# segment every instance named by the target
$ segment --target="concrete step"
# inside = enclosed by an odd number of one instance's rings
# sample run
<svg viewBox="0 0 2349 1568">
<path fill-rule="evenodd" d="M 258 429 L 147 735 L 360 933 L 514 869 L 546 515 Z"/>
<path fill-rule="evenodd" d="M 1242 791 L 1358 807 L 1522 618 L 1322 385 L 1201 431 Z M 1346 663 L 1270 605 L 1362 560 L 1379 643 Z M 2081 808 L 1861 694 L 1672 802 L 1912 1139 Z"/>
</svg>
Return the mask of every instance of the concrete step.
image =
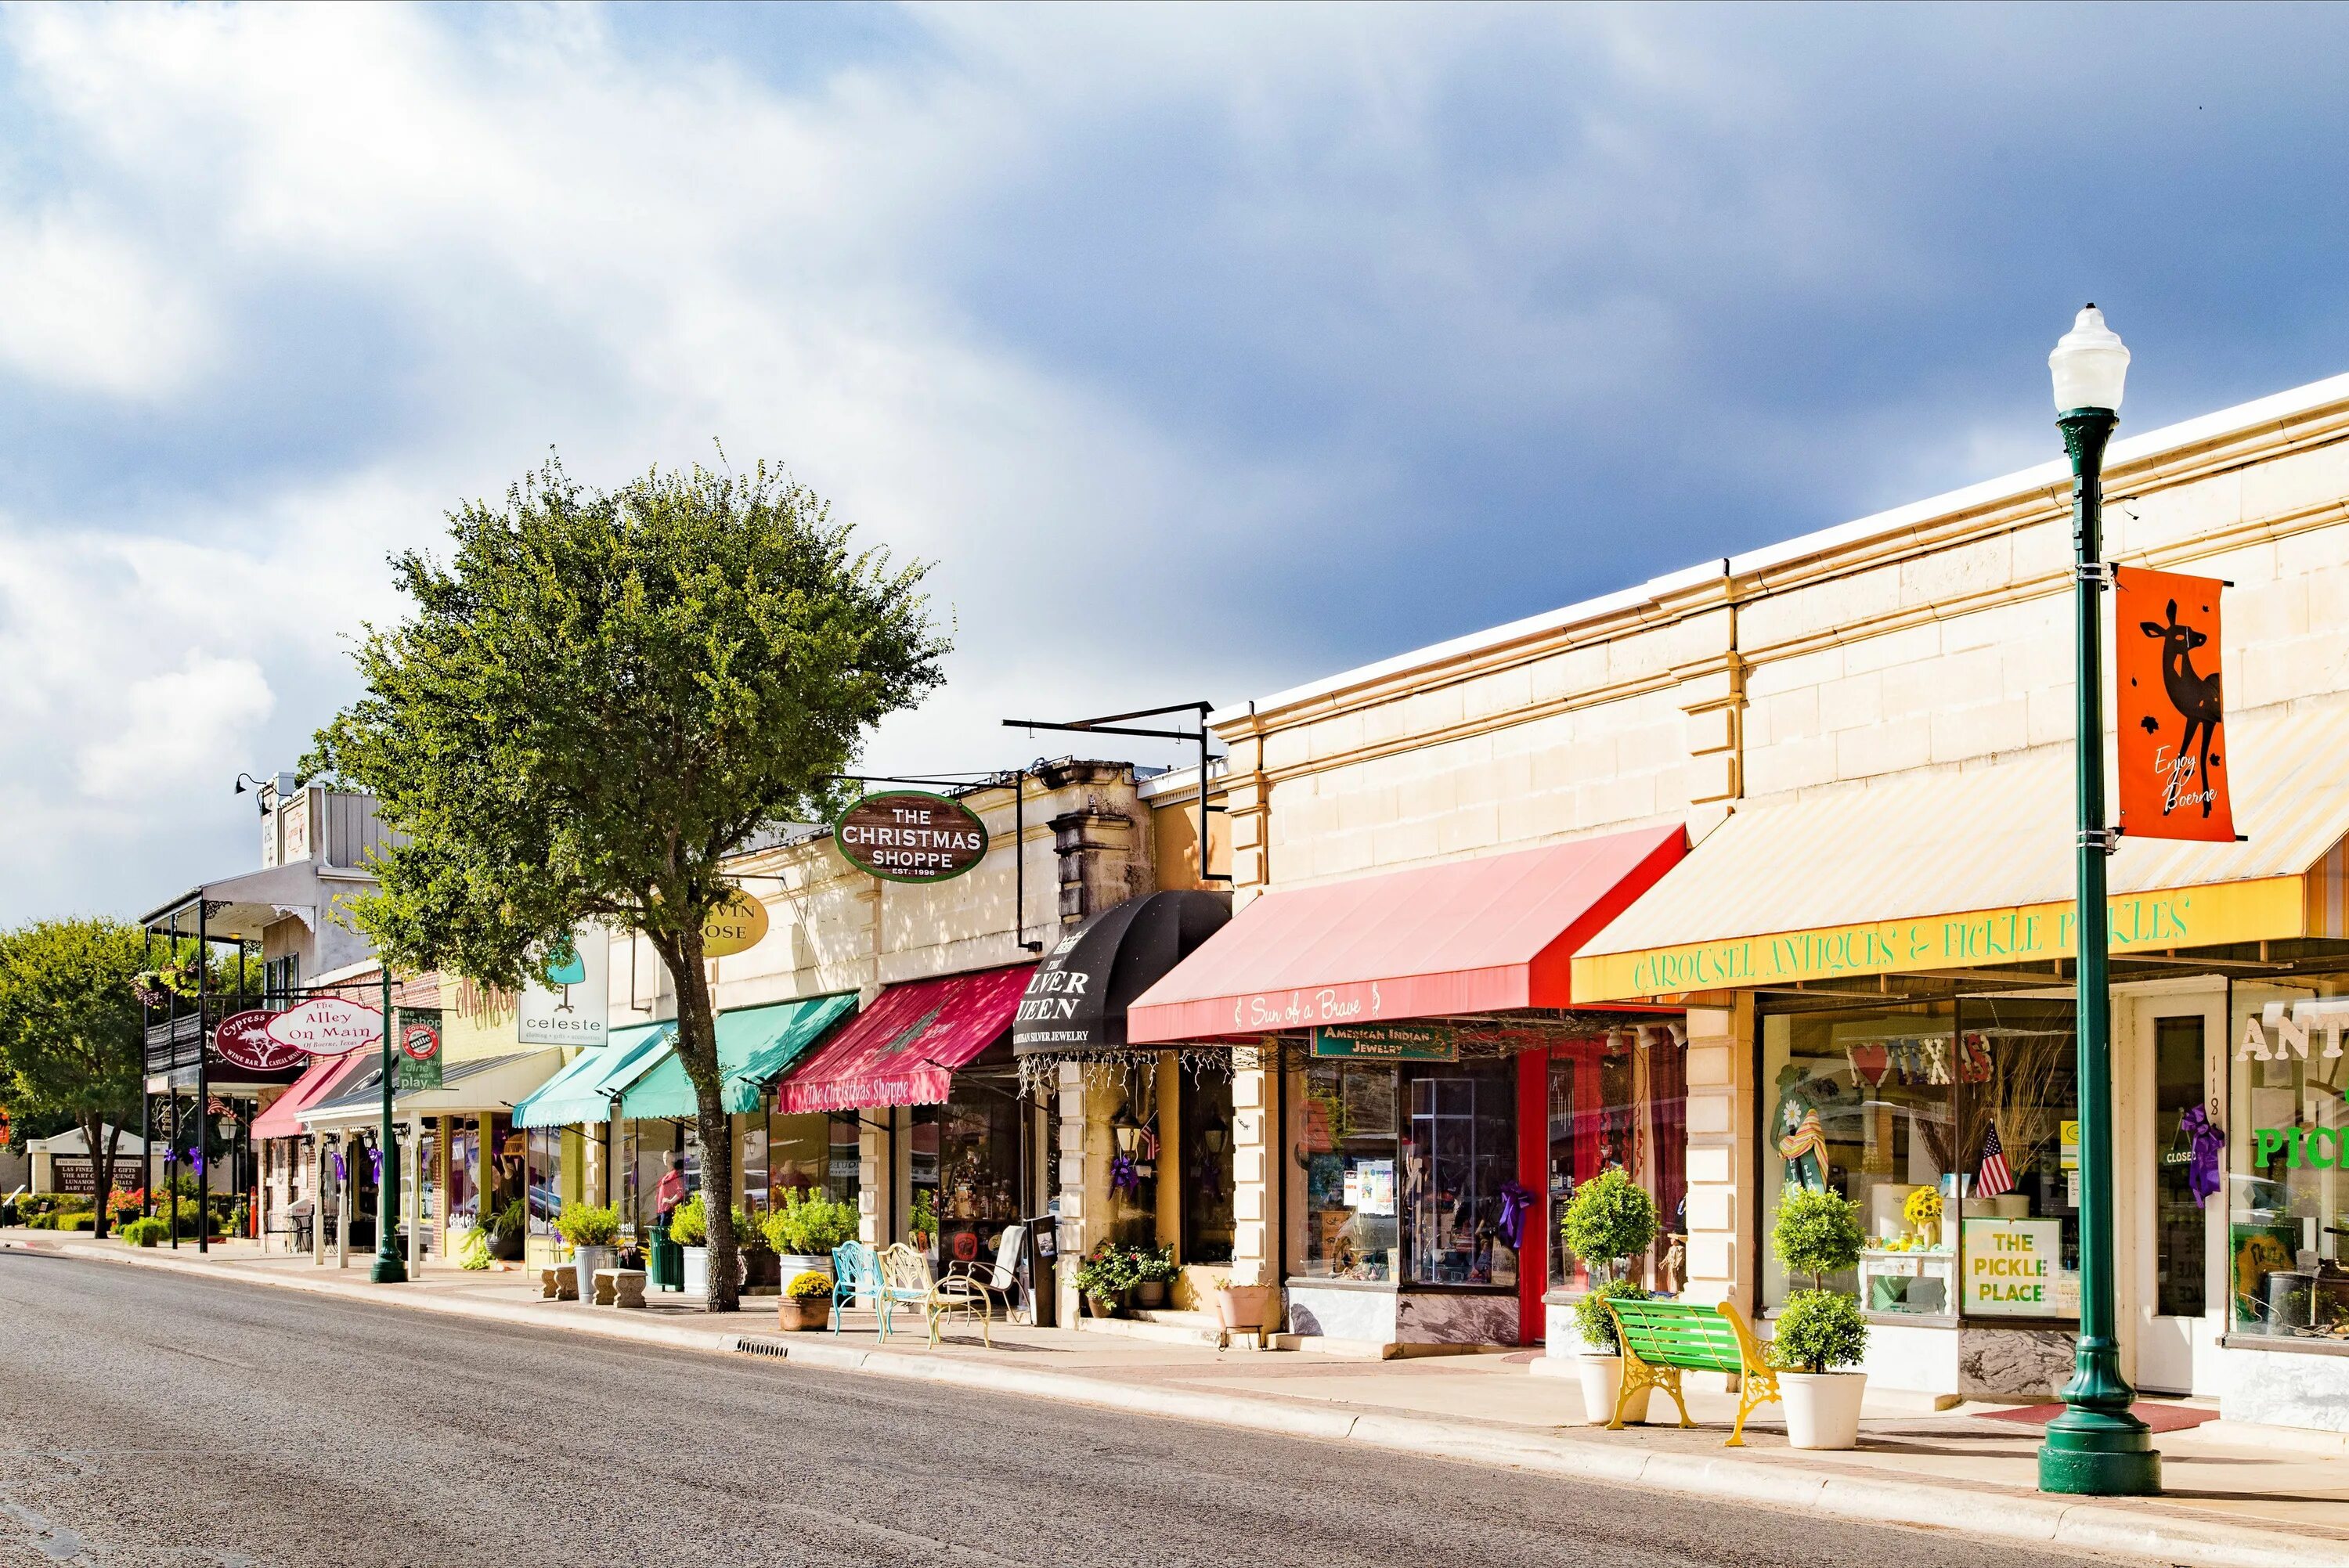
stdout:
<svg viewBox="0 0 2349 1568">
<path fill-rule="evenodd" d="M 1201 1345 L 1220 1348 L 1226 1343 L 1219 1322 L 1212 1314 L 1165 1310 L 1135 1310 L 1130 1316 L 1118 1318 L 1079 1317 L 1075 1325 L 1081 1331 L 1162 1343 Z"/>
</svg>

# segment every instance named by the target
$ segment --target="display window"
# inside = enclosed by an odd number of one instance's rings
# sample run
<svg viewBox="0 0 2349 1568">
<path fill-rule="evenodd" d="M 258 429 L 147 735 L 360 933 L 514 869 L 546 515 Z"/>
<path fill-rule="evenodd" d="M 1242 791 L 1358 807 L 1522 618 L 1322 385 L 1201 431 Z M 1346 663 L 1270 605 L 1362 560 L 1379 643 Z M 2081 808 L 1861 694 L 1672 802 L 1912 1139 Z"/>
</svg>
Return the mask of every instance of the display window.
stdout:
<svg viewBox="0 0 2349 1568">
<path fill-rule="evenodd" d="M 2349 1112 L 2343 1097 L 2349 1091 L 2349 995 L 2339 979 L 2286 991 L 2268 985 L 2236 985 L 2230 1009 L 2231 1115 L 2226 1140 L 2227 1264 L 2230 1335 L 2284 1344 L 2349 1341 Z M 2187 1153 L 2189 1180 L 2196 1125 L 2174 1140 Z"/>
<path fill-rule="evenodd" d="M 1227 1066 L 1216 1066 L 1194 1075 L 1180 1074 L 1180 1154 L 1182 1259 L 1185 1264 L 1226 1264 L 1233 1261 L 1235 1235 L 1232 1076 Z"/>
<path fill-rule="evenodd" d="M 1677 1289 L 1665 1266 L 1674 1243 L 1685 1239 L 1686 1148 L 1685 1047 L 1667 1026 L 1649 1026 L 1548 1047 L 1547 1081 L 1547 1197 L 1553 1230 L 1578 1186 L 1608 1169 L 1623 1169 L 1654 1198 L 1663 1238 L 1658 1253 L 1634 1262 L 1634 1274 L 1653 1290 Z M 1547 1282 L 1555 1287 L 1588 1288 L 1588 1270 L 1557 1244 L 1547 1247 Z"/>
<path fill-rule="evenodd" d="M 560 1212 L 564 1194 L 564 1130 L 559 1127 L 529 1130 L 523 1135 L 526 1168 L 528 1234 L 553 1235 L 554 1217 Z"/>
<path fill-rule="evenodd" d="M 764 1117 L 737 1118 L 741 1127 L 737 1164 L 744 1210 L 754 1216 L 768 1212 L 771 1206 L 770 1163 L 770 1135 Z"/>
<path fill-rule="evenodd" d="M 1299 1147 L 1305 1164 L 1305 1234 L 1300 1273 L 1306 1277 L 1463 1287 L 1516 1288 L 1517 1249 L 1506 1239 L 1504 1189 L 1514 1186 L 1516 1163 L 1516 1071 L 1513 1056 L 1403 1068 L 1342 1062 L 1313 1062 L 1301 1075 Z"/>
<path fill-rule="evenodd" d="M 990 1255 L 1002 1229 L 1020 1218 L 1021 1141 L 1024 1103 L 1018 1097 L 1016 1070 L 980 1067 L 957 1073 L 947 1102 L 912 1108 L 911 1171 L 912 1205 L 908 1227 L 915 1245 L 929 1253 L 935 1263 L 971 1263 Z"/>
<path fill-rule="evenodd" d="M 855 1203 L 860 1193 L 860 1155 L 855 1112 L 781 1114 L 770 1117 L 766 1124 L 769 1181 L 776 1202 L 784 1191 L 819 1194 L 832 1201 Z"/>
<path fill-rule="evenodd" d="M 448 1188 L 448 1222 L 454 1226 L 470 1226 L 479 1222 L 479 1186 L 480 1131 L 477 1118 L 463 1118 L 449 1119 Z"/>
<path fill-rule="evenodd" d="M 2079 1310 L 2077 1109 L 2074 1007 L 2068 996 L 2007 995 L 1878 1009 L 1769 1015 L 1763 1019 L 1758 1083 L 1762 1118 L 1761 1275 L 1765 1307 L 1783 1305 L 1793 1285 L 1768 1246 L 1769 1222 L 1788 1185 L 1837 1191 L 1857 1206 L 1866 1240 L 1858 1268 L 1826 1283 L 1857 1295 L 1868 1313 L 1892 1317 L 2076 1319 Z"/>
</svg>

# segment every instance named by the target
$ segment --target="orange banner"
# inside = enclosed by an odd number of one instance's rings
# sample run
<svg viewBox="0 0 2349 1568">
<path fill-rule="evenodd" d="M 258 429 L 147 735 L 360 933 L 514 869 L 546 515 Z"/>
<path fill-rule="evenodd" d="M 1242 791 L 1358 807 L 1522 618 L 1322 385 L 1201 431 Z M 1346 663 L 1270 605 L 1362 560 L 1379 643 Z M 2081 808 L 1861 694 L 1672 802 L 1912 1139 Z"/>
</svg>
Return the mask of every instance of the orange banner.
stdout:
<svg viewBox="0 0 2349 1568">
<path fill-rule="evenodd" d="M 2221 581 L 2132 567 L 2115 568 L 2118 736 L 2118 826 L 2127 837 L 2228 841 L 2235 838 L 2222 730 L 2220 610 Z"/>
</svg>

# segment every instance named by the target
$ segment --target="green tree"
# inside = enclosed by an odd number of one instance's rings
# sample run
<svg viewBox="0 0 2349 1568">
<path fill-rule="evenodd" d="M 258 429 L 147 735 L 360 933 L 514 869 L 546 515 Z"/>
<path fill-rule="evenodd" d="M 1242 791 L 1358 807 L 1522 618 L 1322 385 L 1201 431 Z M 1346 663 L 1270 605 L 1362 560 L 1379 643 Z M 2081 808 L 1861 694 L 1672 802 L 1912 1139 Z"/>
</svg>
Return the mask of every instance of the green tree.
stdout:
<svg viewBox="0 0 2349 1568">
<path fill-rule="evenodd" d="M 0 1099 L 26 1121 L 66 1119 L 82 1131 L 92 1158 L 97 1194 L 96 1234 L 105 1235 L 109 1219 L 103 1196 L 111 1191 L 120 1126 L 139 1108 L 144 1063 L 143 1017 L 132 986 L 145 962 L 145 942 L 138 928 L 97 917 L 36 922 L 0 935 Z"/>
<path fill-rule="evenodd" d="M 357 657 L 366 694 L 323 731 L 305 768 L 370 791 L 406 842 L 378 856 L 378 892 L 356 903 L 355 921 L 396 965 L 452 969 L 480 982 L 512 988 L 587 921 L 642 934 L 668 967 L 678 1000 L 677 1053 L 697 1095 L 705 1185 L 729 1195 L 734 1171 L 703 952 L 704 925 L 734 892 L 722 862 L 765 823 L 823 818 L 871 727 L 936 687 L 947 649 L 919 588 L 927 566 L 894 567 L 883 552 L 857 551 L 823 500 L 762 464 L 751 474 L 654 471 L 614 492 L 584 488 L 553 460 L 511 490 L 502 510 L 477 502 L 451 513 L 453 555 L 446 565 L 414 552 L 393 562 L 410 610 L 396 627 L 369 627 Z M 731 1203 L 709 1205 L 713 1311 L 737 1305 Z"/>
</svg>

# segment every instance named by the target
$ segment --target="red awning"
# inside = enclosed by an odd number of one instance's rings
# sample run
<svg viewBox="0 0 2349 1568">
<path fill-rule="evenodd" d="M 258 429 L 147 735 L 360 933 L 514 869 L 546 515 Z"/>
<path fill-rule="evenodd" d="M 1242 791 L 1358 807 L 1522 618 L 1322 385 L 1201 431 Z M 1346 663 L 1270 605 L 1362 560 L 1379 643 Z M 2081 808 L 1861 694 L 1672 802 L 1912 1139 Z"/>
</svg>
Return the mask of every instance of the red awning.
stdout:
<svg viewBox="0 0 2349 1568">
<path fill-rule="evenodd" d="M 1339 1024 L 1570 1006 L 1570 957 L 1687 852 L 1685 830 L 1676 824 L 1259 896 L 1130 1006 L 1127 1036 L 1133 1043 L 1177 1041 Z"/>
<path fill-rule="evenodd" d="M 342 1056 L 316 1057 L 288 1087 L 285 1091 L 255 1119 L 249 1136 L 258 1140 L 304 1135 L 299 1113 L 326 1097 L 336 1081 L 356 1064 L 360 1053 Z M 367 1061 L 374 1060 L 374 1053 L 365 1053 Z"/>
<path fill-rule="evenodd" d="M 1035 965 L 1021 966 L 907 984 L 890 987 L 778 1087 L 777 1109 L 788 1113 L 944 1102 L 953 1076 L 1008 1030 Z"/>
</svg>

